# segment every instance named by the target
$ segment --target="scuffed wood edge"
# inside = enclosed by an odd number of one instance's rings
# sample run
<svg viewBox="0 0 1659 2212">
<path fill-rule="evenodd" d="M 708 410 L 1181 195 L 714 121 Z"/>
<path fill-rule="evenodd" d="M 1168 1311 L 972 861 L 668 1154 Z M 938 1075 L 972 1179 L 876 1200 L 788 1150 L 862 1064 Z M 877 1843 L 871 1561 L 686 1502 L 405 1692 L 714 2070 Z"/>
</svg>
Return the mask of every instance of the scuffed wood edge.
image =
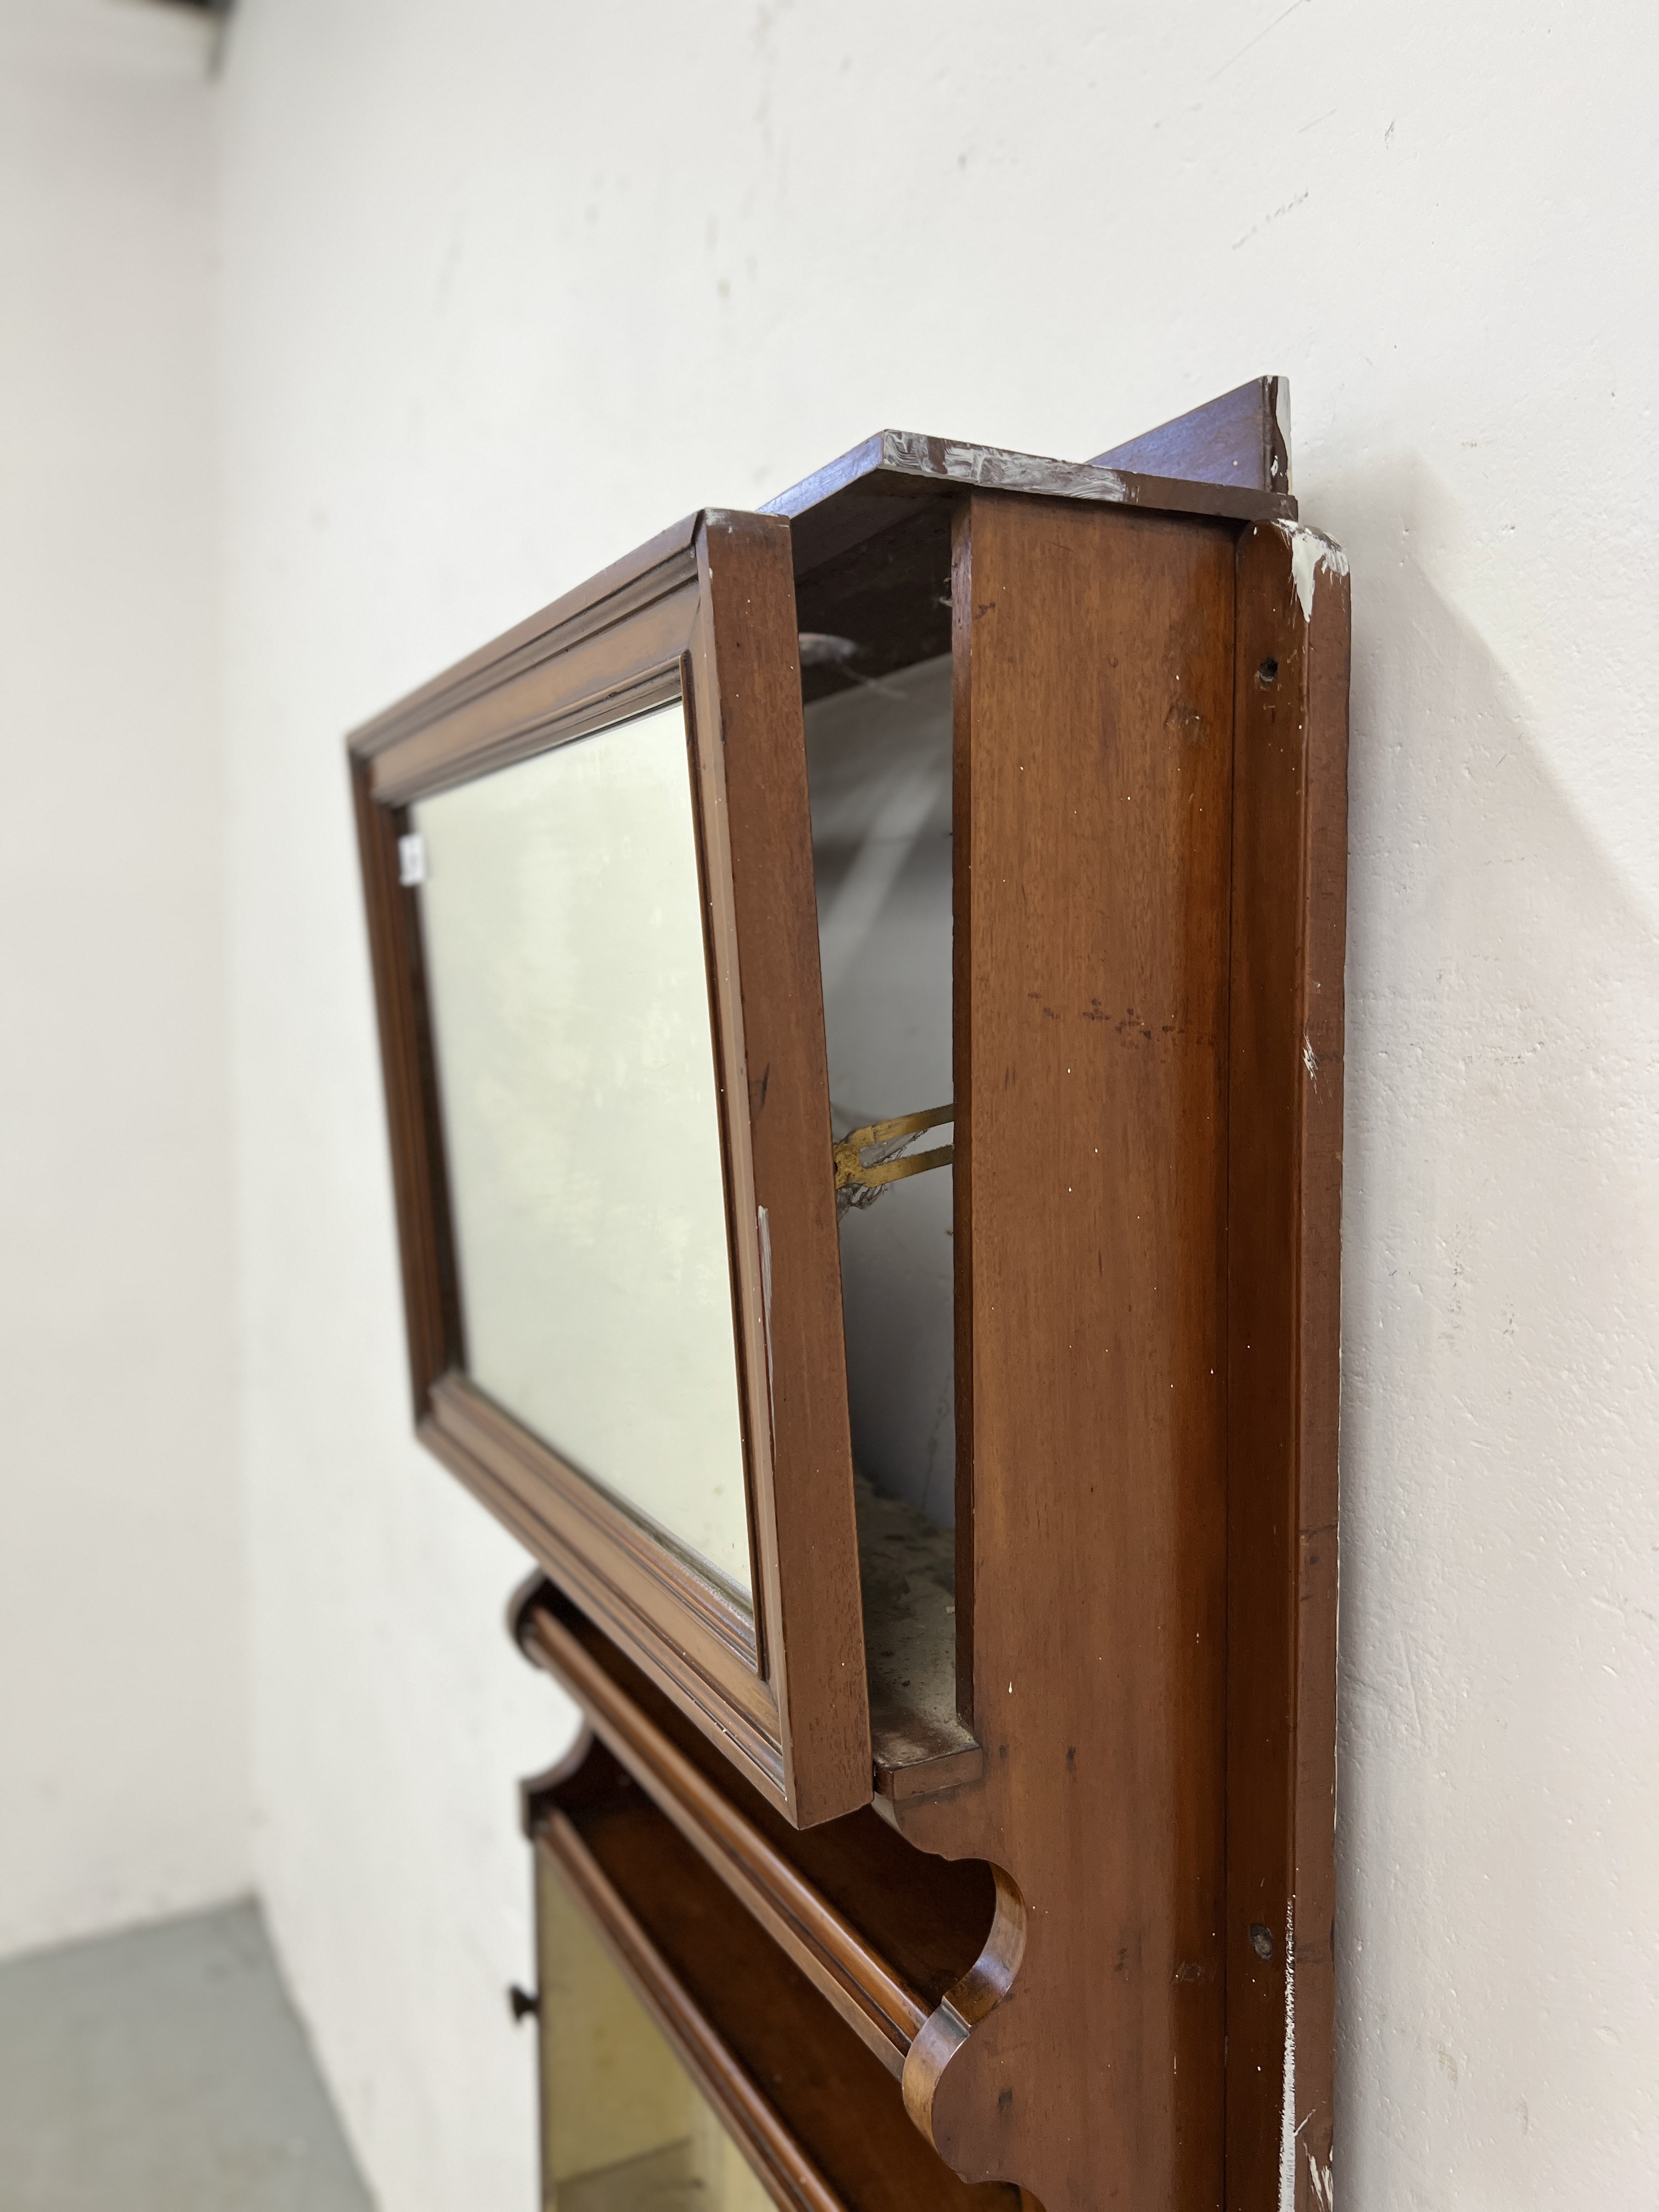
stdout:
<svg viewBox="0 0 1659 2212">
<path fill-rule="evenodd" d="M 1316 2034 L 1310 2064 L 1298 2067 L 1294 2118 L 1297 2212 L 1332 2212 L 1336 1990 L 1334 1958 L 1341 1196 L 1345 1079 L 1345 974 L 1347 870 L 1347 788 L 1351 664 L 1351 585 L 1346 557 L 1329 542 L 1304 529 L 1289 534 L 1299 594 L 1307 576 L 1305 701 L 1308 771 L 1304 891 L 1306 949 L 1302 973 L 1304 1065 L 1310 1080 L 1303 1099 L 1299 1173 L 1302 1236 L 1298 1305 L 1302 1430 L 1298 1461 L 1295 1926 L 1298 2005 Z"/>
<path fill-rule="evenodd" d="M 1318 532 L 1281 526 L 1248 530 L 1239 542 L 1230 1133 L 1229 1813 L 1227 2205 L 1230 2212 L 1330 2212 L 1333 2130 L 1337 1457 L 1349 611 L 1346 562 Z"/>
<path fill-rule="evenodd" d="M 1287 494 L 1263 492 L 1191 479 L 1164 477 L 1018 453 L 919 433 L 884 429 L 811 477 L 764 504 L 762 511 L 798 520 L 838 494 L 854 489 L 913 495 L 919 483 L 978 489 L 993 489 L 1243 521 L 1294 520 L 1297 503 Z"/>
</svg>

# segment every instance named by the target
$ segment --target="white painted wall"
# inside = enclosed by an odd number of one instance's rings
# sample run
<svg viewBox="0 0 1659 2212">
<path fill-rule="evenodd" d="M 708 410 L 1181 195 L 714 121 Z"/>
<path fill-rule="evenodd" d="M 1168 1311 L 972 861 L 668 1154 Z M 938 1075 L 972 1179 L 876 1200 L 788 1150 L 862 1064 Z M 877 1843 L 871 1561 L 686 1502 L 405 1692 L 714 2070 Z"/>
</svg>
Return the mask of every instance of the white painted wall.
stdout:
<svg viewBox="0 0 1659 2212">
<path fill-rule="evenodd" d="M 531 2203 L 528 2051 L 504 2027 L 497 1986 L 527 1955 L 508 1785 L 565 1724 L 496 1629 L 515 1553 L 408 1437 L 381 1108 L 339 740 L 349 723 L 698 502 L 753 503 L 884 422 L 1081 457 L 1264 368 L 1291 376 L 1304 511 L 1349 548 L 1357 608 L 1346 1349 L 1340 2191 L 1364 2211 L 1650 2206 L 1659 2160 L 1659 1487 L 1651 1478 L 1659 1405 L 1659 789 L 1651 220 L 1659 18 L 1628 0 L 1571 18 L 1534 4 L 1187 0 L 1179 9 L 969 0 L 599 9 L 486 0 L 240 0 L 222 90 L 229 674 L 245 1442 L 250 1474 L 260 1867 L 279 1940 L 387 2212 Z"/>
<path fill-rule="evenodd" d="M 0 1953 L 234 1895 L 250 1880 L 235 1431 L 224 868 L 226 802 L 216 681 L 217 586 L 210 315 L 213 168 L 204 33 L 190 17 L 100 0 L 0 0 Z"/>
</svg>

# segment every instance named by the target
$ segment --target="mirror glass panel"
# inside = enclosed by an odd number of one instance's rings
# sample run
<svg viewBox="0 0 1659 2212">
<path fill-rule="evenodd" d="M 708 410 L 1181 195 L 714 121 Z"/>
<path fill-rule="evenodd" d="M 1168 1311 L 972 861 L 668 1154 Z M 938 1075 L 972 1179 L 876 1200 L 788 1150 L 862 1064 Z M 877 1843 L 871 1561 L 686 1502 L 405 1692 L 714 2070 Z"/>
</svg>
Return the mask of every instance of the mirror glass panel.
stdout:
<svg viewBox="0 0 1659 2212">
<path fill-rule="evenodd" d="M 413 810 L 426 963 L 469 1379 L 741 1601 L 750 1595 L 749 1525 L 714 1042 L 684 711 L 678 700 L 422 800 Z"/>
<path fill-rule="evenodd" d="M 545 1853 L 537 1853 L 544 2212 L 773 2212 L 773 2200 L 605 1947 Z"/>
</svg>

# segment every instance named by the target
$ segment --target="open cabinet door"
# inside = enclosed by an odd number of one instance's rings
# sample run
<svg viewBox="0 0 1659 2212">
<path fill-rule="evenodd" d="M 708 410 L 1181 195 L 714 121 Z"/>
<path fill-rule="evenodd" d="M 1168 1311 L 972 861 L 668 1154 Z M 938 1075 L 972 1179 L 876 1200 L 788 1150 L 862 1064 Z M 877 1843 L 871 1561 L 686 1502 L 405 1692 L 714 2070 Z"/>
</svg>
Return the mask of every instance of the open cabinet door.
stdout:
<svg viewBox="0 0 1659 2212">
<path fill-rule="evenodd" d="M 790 532 L 781 517 L 710 512 L 679 526 L 354 734 L 351 753 L 386 1085 L 416 1422 L 421 1437 L 526 1542 L 568 1593 L 798 1826 L 812 1825 L 868 1802 L 872 1782 L 823 1013 Z"/>
</svg>

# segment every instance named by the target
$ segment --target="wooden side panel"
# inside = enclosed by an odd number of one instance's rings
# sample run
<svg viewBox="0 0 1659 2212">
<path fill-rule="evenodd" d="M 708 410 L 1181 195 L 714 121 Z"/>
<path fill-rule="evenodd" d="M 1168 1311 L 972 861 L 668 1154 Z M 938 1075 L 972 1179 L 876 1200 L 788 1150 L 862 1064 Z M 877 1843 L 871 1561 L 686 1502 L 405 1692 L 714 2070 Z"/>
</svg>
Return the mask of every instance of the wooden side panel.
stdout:
<svg viewBox="0 0 1659 2212">
<path fill-rule="evenodd" d="M 414 1415 L 417 1425 L 427 1413 L 432 1386 L 459 1351 L 459 1330 L 435 1084 L 427 1023 L 418 917 L 410 893 L 398 883 L 398 841 L 404 817 L 374 799 L 371 762 L 356 756 L 349 762 L 386 1093 Z"/>
<path fill-rule="evenodd" d="M 979 1850 L 1011 1873 L 1026 1906 L 1025 1949 L 1012 1988 L 927 2085 L 906 2083 L 939 2149 L 964 2175 L 1021 2182 L 1052 2212 L 1094 2212 L 1111 2203 L 1215 2212 L 1222 2196 L 1224 1559 L 1225 1030 L 1233 670 L 1233 534 L 1203 522 L 1090 511 L 976 494 L 959 530 L 954 580 L 958 679 L 957 1143 L 959 1280 L 972 1392 L 974 1723 L 987 1755 L 982 1790 L 898 1813 L 905 1832 L 934 1849 Z"/>
<path fill-rule="evenodd" d="M 833 1180 L 827 1066 L 789 526 L 779 518 L 711 513 L 698 539 L 703 603 L 694 701 L 699 718 L 714 713 L 721 739 L 724 823 L 704 806 L 708 877 L 727 902 L 741 994 L 742 1095 L 729 1102 L 733 1203 L 740 1209 L 737 1259 L 752 1333 L 753 1419 L 769 1448 L 773 1480 L 755 1484 L 763 1587 L 773 1601 L 763 1626 L 763 1665 L 780 1703 L 787 1798 L 796 1824 L 807 1826 L 869 1802 L 872 1765 Z"/>
<path fill-rule="evenodd" d="M 1334 1978 L 1337 1468 L 1349 601 L 1346 562 L 1313 532 L 1256 526 L 1239 539 L 1231 1080 L 1227 2206 L 1230 2212 L 1328 2212 L 1331 2198 Z"/>
</svg>

